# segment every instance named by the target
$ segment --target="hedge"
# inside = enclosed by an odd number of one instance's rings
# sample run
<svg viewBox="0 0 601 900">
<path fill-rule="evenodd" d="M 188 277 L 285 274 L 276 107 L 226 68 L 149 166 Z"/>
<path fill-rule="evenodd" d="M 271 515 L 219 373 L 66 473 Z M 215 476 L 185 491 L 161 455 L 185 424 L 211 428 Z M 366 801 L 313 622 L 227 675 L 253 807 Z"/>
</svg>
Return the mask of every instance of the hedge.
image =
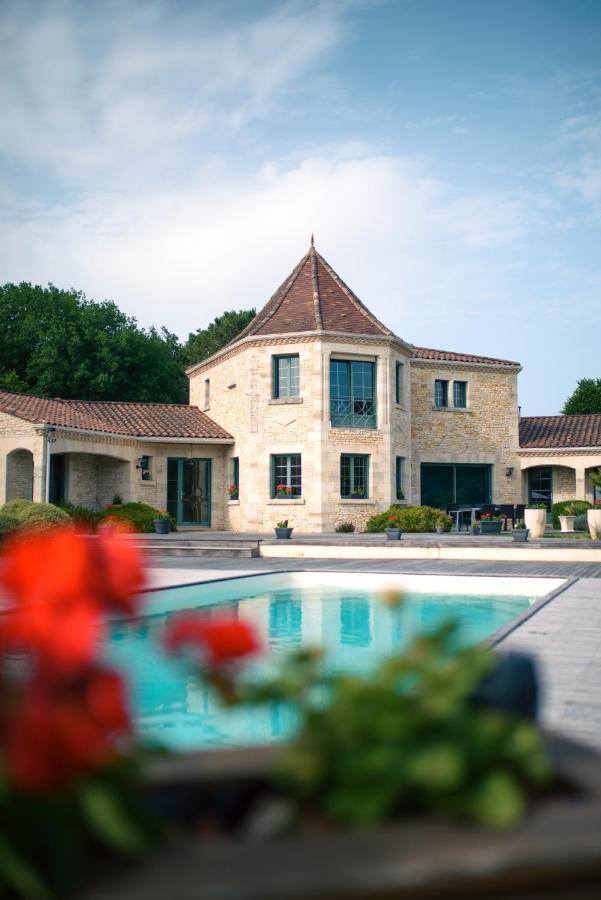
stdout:
<svg viewBox="0 0 601 900">
<path fill-rule="evenodd" d="M 132 502 L 127 504 L 112 505 L 102 512 L 100 516 L 100 523 L 108 519 L 120 521 L 127 523 L 137 532 L 150 533 L 154 531 L 154 521 L 158 514 L 158 510 L 148 504 Z M 174 531 L 177 530 L 175 520 L 170 516 L 170 530 Z"/>
<path fill-rule="evenodd" d="M 70 517 L 62 510 L 53 504 L 39 503 L 26 500 L 10 501 L 0 508 L 0 537 L 23 528 L 34 528 L 38 530 L 45 530 L 59 524 L 64 524 L 70 521 Z"/>
<path fill-rule="evenodd" d="M 75 524 L 77 530 L 88 531 L 94 531 L 96 527 L 101 520 L 103 513 L 99 511 L 92 510 L 87 507 L 79 505 L 74 505 L 67 503 L 62 503 L 59 507 L 68 514 Z"/>
<path fill-rule="evenodd" d="M 552 505 L 552 524 L 554 529 L 560 529 L 559 515 L 573 515 L 577 516 L 584 513 L 593 506 L 590 502 L 581 500 L 570 500 L 558 502 Z"/>
<path fill-rule="evenodd" d="M 574 523 L 574 531 L 589 531 L 588 522 L 588 518 L 586 513 L 584 513 L 576 516 Z"/>
<path fill-rule="evenodd" d="M 447 531 L 451 530 L 452 518 L 442 510 L 427 506 L 413 507 L 402 507 L 394 504 L 385 512 L 374 515 L 368 521 L 366 525 L 366 532 L 382 532 L 390 525 L 389 518 L 393 517 L 403 531 L 410 533 L 435 532 L 436 526 L 441 526 Z"/>
</svg>

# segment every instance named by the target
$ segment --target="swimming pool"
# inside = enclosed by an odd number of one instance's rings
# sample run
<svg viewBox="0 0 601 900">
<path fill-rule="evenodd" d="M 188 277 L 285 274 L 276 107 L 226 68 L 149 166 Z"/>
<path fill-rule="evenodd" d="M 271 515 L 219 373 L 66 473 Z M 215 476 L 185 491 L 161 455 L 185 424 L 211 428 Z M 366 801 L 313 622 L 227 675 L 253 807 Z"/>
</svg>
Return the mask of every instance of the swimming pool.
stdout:
<svg viewBox="0 0 601 900">
<path fill-rule="evenodd" d="M 250 676 L 266 671 L 284 653 L 298 646 L 318 645 L 324 647 L 324 663 L 331 672 L 368 672 L 379 660 L 405 647 L 417 633 L 430 630 L 451 617 L 459 622 L 459 641 L 464 645 L 477 643 L 529 608 L 530 604 L 563 583 L 560 579 L 403 576 L 303 572 L 246 577 L 153 591 L 147 595 L 143 618 L 114 622 L 106 646 L 107 658 L 129 676 L 134 712 L 141 735 L 174 749 L 185 750 L 267 743 L 284 739 L 295 729 L 291 711 L 278 702 L 260 707 L 223 710 L 214 696 L 193 676 L 183 662 L 166 658 L 160 650 L 160 639 L 169 617 L 179 609 L 198 608 L 226 610 L 255 625 L 267 650 L 263 657 L 248 667 Z M 393 586 L 403 591 L 404 603 L 391 610 L 381 600 L 381 592 Z"/>
</svg>

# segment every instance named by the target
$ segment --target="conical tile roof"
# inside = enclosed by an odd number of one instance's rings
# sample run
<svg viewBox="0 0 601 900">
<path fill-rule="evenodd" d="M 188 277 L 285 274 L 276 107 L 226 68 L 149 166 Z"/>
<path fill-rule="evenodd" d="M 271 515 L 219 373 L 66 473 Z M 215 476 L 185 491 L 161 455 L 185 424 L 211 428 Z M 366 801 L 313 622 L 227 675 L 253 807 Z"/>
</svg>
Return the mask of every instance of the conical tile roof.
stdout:
<svg viewBox="0 0 601 900">
<path fill-rule="evenodd" d="M 253 335 L 278 335 L 292 333 L 321 331 L 369 335 L 392 335 L 391 331 L 384 325 L 367 309 L 315 248 L 312 237 L 309 250 L 263 308 L 234 341 Z"/>
</svg>

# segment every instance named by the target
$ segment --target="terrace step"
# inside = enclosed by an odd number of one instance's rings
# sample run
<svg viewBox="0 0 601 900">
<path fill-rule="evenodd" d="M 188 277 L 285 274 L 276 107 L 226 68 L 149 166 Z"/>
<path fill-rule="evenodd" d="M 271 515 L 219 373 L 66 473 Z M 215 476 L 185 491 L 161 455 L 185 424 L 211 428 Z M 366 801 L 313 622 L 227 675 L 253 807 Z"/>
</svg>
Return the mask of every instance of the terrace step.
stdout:
<svg viewBox="0 0 601 900">
<path fill-rule="evenodd" d="M 176 540 L 162 541 L 155 540 L 139 542 L 139 546 L 143 547 L 147 552 L 164 556 L 198 557 L 215 558 L 255 558 L 259 556 L 259 541 L 222 541 Z"/>
</svg>

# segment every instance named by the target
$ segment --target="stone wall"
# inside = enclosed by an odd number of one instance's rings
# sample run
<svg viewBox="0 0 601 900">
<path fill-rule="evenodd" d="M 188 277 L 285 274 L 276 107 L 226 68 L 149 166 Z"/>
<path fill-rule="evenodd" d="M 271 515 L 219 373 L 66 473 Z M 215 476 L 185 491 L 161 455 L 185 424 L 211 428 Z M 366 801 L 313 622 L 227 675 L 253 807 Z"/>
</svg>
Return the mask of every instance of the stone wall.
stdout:
<svg viewBox="0 0 601 900">
<path fill-rule="evenodd" d="M 393 403 L 395 361 L 402 361 L 408 373 L 408 351 L 392 339 L 335 338 L 325 335 L 273 338 L 252 341 L 196 368 L 190 375 L 190 401 L 203 408 L 207 394 L 206 381 L 210 379 L 210 405 L 205 411 L 236 438 L 236 445 L 227 451 L 226 467 L 231 465 L 231 456 L 239 457 L 240 484 L 239 503 L 226 503 L 226 526 L 233 530 L 270 531 L 278 520 L 287 519 L 298 532 L 333 531 L 341 521 L 353 521 L 360 529 L 375 510 L 388 507 L 395 497 L 395 454 L 410 458 L 410 390 L 406 382 L 401 404 Z M 331 358 L 375 361 L 377 377 L 377 429 L 333 429 L 330 424 L 329 371 Z M 271 498 L 271 457 L 276 454 L 298 454 L 302 460 L 302 497 L 292 501 Z M 340 496 L 340 458 L 342 453 L 369 454 L 369 499 L 359 502 L 342 500 Z M 273 399 L 273 355 L 299 354 L 299 398 Z"/>
<path fill-rule="evenodd" d="M 552 470 L 552 479 L 553 503 L 576 499 L 576 487 L 575 470 L 567 467 L 560 467 L 554 466 Z"/>
<path fill-rule="evenodd" d="M 412 407 L 412 449 L 413 457 L 411 470 L 413 502 L 419 502 L 421 463 L 463 463 L 493 465 L 492 501 L 499 503 L 520 503 L 522 496 L 522 488 L 518 454 L 519 442 L 518 427 L 517 368 L 413 360 L 411 365 Z M 434 408 L 434 383 L 436 379 L 449 381 L 449 401 L 452 405 L 452 381 L 467 381 L 467 409 L 456 409 L 451 406 L 441 409 Z M 514 469 L 510 477 L 504 473 L 507 467 Z"/>
</svg>

